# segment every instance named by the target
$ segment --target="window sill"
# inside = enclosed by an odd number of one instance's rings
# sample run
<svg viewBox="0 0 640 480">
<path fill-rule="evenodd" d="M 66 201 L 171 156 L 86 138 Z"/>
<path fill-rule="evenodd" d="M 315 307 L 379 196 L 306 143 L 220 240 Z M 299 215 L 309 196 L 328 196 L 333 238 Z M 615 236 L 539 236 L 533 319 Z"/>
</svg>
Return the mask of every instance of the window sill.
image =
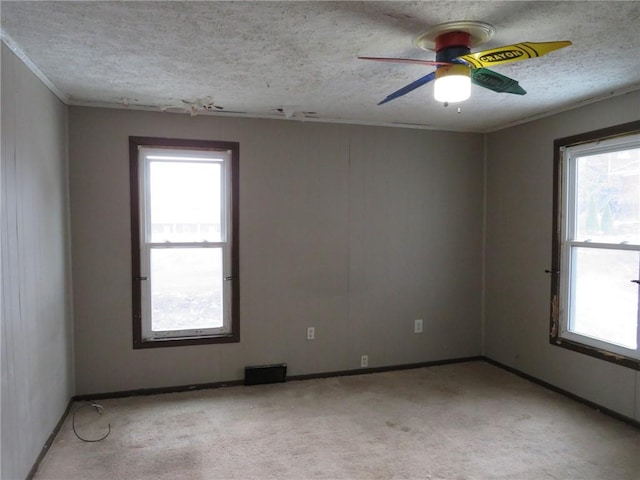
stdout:
<svg viewBox="0 0 640 480">
<path fill-rule="evenodd" d="M 133 349 L 159 348 L 168 347 L 189 346 L 211 344 L 232 343 L 239 343 L 240 337 L 238 333 L 232 334 L 206 337 L 178 338 L 148 340 L 134 339 L 133 345 Z"/>
<path fill-rule="evenodd" d="M 612 363 L 639 371 L 640 371 L 640 360 L 633 358 L 620 355 L 576 342 L 558 337 L 551 336 L 550 339 L 550 344 L 564 348 L 600 359 Z"/>
</svg>

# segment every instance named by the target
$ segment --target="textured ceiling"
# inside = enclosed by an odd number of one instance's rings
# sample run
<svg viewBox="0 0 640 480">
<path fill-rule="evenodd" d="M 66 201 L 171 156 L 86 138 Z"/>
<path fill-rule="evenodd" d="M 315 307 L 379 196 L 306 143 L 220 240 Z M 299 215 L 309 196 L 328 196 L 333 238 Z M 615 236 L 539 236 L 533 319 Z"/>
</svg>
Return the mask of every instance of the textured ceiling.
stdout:
<svg viewBox="0 0 640 480">
<path fill-rule="evenodd" d="M 187 112 L 194 106 L 199 114 L 239 115 L 379 124 L 408 124 L 430 128 L 479 132 L 492 130 L 601 98 L 640 88 L 640 1 L 589 1 L 547 2 L 510 1 L 438 2 L 266 2 L 105 2 L 0 2 L 1 25 L 4 41 L 45 76 L 68 104 L 79 105 L 123 106 Z M 445 107 L 434 100 L 432 83 L 380 107 L 376 105 L 383 97 L 434 69 L 426 66 L 372 62 L 356 59 L 360 55 L 434 59 L 434 53 L 413 47 L 413 38 L 433 25 L 457 20 L 477 20 L 493 24 L 497 33 L 480 50 L 526 41 L 571 40 L 573 45 L 536 59 L 493 67 L 495 71 L 516 79 L 528 93 L 523 96 L 497 93 L 474 86 L 469 101 Z"/>
</svg>

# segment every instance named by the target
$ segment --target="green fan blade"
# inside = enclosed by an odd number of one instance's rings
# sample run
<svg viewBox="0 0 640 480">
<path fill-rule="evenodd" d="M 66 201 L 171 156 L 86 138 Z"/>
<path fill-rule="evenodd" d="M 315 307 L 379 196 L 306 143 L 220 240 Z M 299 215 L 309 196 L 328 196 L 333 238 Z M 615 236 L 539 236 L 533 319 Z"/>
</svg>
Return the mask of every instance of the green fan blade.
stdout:
<svg viewBox="0 0 640 480">
<path fill-rule="evenodd" d="M 526 91 L 520 87 L 518 81 L 515 80 L 498 73 L 485 68 L 478 68 L 471 71 L 472 82 L 477 85 L 501 93 L 508 93 L 520 95 L 526 94 Z"/>
</svg>

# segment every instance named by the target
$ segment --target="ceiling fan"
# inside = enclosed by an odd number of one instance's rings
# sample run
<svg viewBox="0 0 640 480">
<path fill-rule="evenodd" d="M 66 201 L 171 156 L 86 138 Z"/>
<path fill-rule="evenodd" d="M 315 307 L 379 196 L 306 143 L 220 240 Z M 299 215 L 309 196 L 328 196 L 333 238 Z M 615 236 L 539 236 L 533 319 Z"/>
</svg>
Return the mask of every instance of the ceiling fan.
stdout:
<svg viewBox="0 0 640 480">
<path fill-rule="evenodd" d="M 558 49 L 571 45 L 571 41 L 525 42 L 472 53 L 470 49 L 486 42 L 492 38 L 496 29 L 487 23 L 476 21 L 454 21 L 437 25 L 416 37 L 414 45 L 425 50 L 436 51 L 436 61 L 415 59 L 372 57 L 359 56 L 358 59 L 435 66 L 436 70 L 424 76 L 392 93 L 377 104 L 381 105 L 404 95 L 434 80 L 434 99 L 445 104 L 464 101 L 469 98 L 472 83 L 496 92 L 522 95 L 527 94 L 517 81 L 484 67 L 530 59 L 541 56 Z"/>
</svg>

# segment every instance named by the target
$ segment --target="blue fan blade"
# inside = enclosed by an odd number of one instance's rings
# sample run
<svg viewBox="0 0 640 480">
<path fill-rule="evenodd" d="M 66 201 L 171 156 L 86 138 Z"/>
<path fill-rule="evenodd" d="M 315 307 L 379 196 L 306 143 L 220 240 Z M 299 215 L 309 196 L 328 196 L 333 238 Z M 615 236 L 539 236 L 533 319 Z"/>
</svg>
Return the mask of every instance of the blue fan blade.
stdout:
<svg viewBox="0 0 640 480">
<path fill-rule="evenodd" d="M 420 78 L 387 96 L 385 99 L 378 103 L 378 105 L 381 105 L 402 96 L 431 81 L 435 80 L 435 71 L 425 76 Z"/>
</svg>

